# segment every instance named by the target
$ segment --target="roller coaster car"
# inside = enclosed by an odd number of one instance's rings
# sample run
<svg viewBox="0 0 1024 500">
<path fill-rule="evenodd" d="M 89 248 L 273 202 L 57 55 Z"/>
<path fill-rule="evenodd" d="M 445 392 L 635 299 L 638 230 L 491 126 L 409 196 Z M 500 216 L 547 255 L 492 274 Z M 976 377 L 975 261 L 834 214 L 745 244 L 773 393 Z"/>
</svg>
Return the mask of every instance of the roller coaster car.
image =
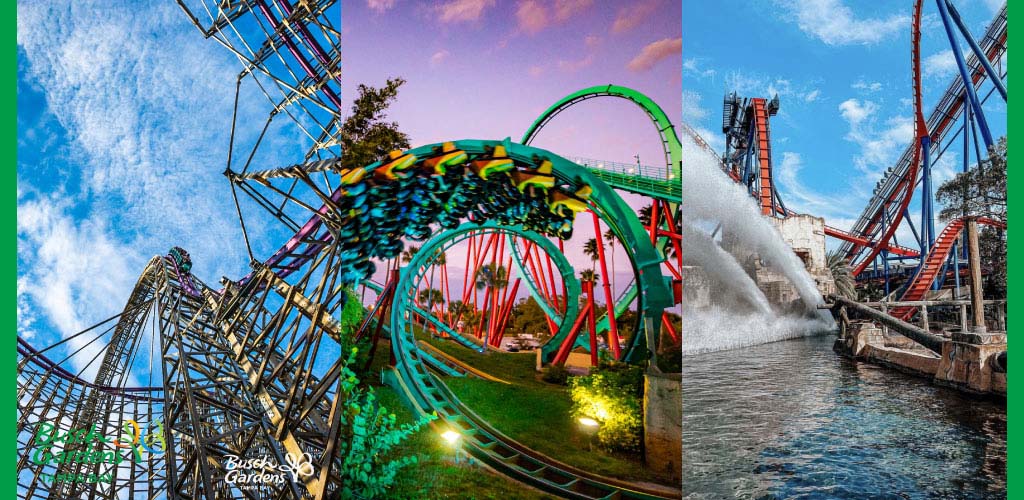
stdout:
<svg viewBox="0 0 1024 500">
<path fill-rule="evenodd" d="M 572 220 L 577 213 L 588 210 L 587 201 L 592 193 L 590 186 L 583 185 L 572 195 L 566 193 L 559 190 L 552 192 L 549 205 L 551 212 L 557 215 Z"/>
<path fill-rule="evenodd" d="M 403 151 L 396 150 L 389 153 L 387 159 L 379 166 L 374 171 L 374 177 L 379 180 L 394 180 L 408 177 L 410 174 L 404 171 L 417 162 L 417 156 L 410 154 L 403 154 Z"/>
<path fill-rule="evenodd" d="M 187 251 L 177 246 L 173 246 L 168 253 L 168 254 L 172 259 L 177 267 L 184 272 L 190 272 L 192 264 L 190 257 Z"/>
<path fill-rule="evenodd" d="M 468 159 L 468 155 L 463 151 L 455 148 L 454 142 L 446 142 L 439 148 L 435 149 L 435 156 L 434 156 L 423 161 L 423 166 L 434 174 L 442 176 L 446 174 L 448 168 L 454 166 L 462 164 Z"/>
<path fill-rule="evenodd" d="M 508 158 L 507 153 L 504 147 L 499 145 L 494 147 L 490 152 L 489 157 L 483 158 L 476 160 L 471 163 L 472 170 L 482 179 L 488 180 L 497 173 L 506 172 L 514 169 L 515 165 L 512 159 Z"/>
</svg>

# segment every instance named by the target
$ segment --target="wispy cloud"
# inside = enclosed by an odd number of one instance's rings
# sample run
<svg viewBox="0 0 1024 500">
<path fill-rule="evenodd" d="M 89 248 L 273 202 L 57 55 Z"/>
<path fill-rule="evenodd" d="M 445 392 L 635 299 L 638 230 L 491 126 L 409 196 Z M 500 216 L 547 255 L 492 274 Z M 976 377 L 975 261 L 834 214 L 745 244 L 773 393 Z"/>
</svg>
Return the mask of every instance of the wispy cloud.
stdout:
<svg viewBox="0 0 1024 500">
<path fill-rule="evenodd" d="M 779 0 L 778 2 L 786 13 L 794 17 L 801 30 L 829 45 L 876 44 L 908 27 L 909 17 L 904 14 L 895 14 L 882 18 L 858 18 L 851 9 L 840 0 Z"/>
<path fill-rule="evenodd" d="M 879 82 L 869 82 L 861 79 L 851 84 L 851 88 L 862 91 L 871 93 L 880 91 L 882 88 L 882 84 Z"/>
<path fill-rule="evenodd" d="M 626 65 L 628 69 L 635 72 L 647 71 L 661 61 L 667 58 L 677 56 L 681 54 L 681 38 L 666 38 L 649 44 L 643 48 L 639 54 Z"/>
<path fill-rule="evenodd" d="M 495 0 L 452 0 L 436 6 L 435 9 L 438 15 L 438 20 L 444 23 L 459 23 L 476 21 L 480 18 L 486 9 L 495 5 Z"/>
<path fill-rule="evenodd" d="M 581 59 L 575 60 L 560 60 L 558 63 L 558 68 L 563 71 L 570 72 L 575 72 L 580 70 L 589 66 L 595 61 L 595 54 L 590 54 Z"/>
<path fill-rule="evenodd" d="M 372 10 L 380 14 L 381 14 L 391 9 L 395 6 L 396 0 L 366 0 L 367 6 Z"/>
<path fill-rule="evenodd" d="M 436 52 L 431 56 L 430 61 L 430 66 L 437 66 L 441 64 L 448 59 L 450 55 L 449 51 L 443 49 Z"/>
<path fill-rule="evenodd" d="M 631 2 L 631 5 L 620 9 L 617 16 L 612 25 L 612 33 L 619 34 L 627 32 L 632 30 L 639 26 L 645 19 L 656 11 L 658 6 L 657 0 L 645 0 L 640 2 Z"/>
<path fill-rule="evenodd" d="M 688 58 L 683 60 L 683 70 L 697 76 L 708 78 L 714 78 L 716 75 L 716 70 L 704 67 L 701 60 L 697 58 Z"/>
<path fill-rule="evenodd" d="M 541 0 L 521 0 L 516 9 L 516 16 L 519 29 L 528 34 L 535 34 L 554 24 L 561 23 L 584 11 L 593 4 L 593 0 L 556 0 L 552 2 Z"/>
<path fill-rule="evenodd" d="M 192 253 L 197 274 L 208 280 L 245 271 L 246 255 L 223 171 L 235 78 L 240 70 L 236 59 L 218 45 L 203 39 L 174 4 L 156 3 L 141 10 L 131 3 L 83 2 L 73 5 L 25 2 L 19 5 L 18 44 L 27 62 L 19 79 L 30 81 L 45 91 L 46 114 L 58 122 L 70 155 L 60 159 L 68 176 L 59 190 L 37 188 L 54 183 L 36 163 L 19 162 L 18 234 L 21 292 L 32 312 L 61 334 L 71 333 L 120 309 L 147 258 L 180 244 Z M 259 156 L 260 166 L 280 166 L 298 150 L 303 139 L 282 120 L 266 134 L 267 154 Z M 241 123 L 261 123 L 267 118 L 267 101 L 253 89 L 244 89 L 239 111 Z M 276 229 L 253 223 L 250 234 L 264 243 L 256 251 L 268 252 L 278 241 L 266 236 Z M 238 130 L 236 144 L 250 144 L 259 130 Z"/>
<path fill-rule="evenodd" d="M 951 76 L 958 71 L 956 60 L 952 49 L 947 49 L 927 56 L 922 61 L 922 75 L 927 78 L 946 78 Z"/>
<path fill-rule="evenodd" d="M 820 89 L 812 83 L 802 82 L 795 82 L 788 78 L 736 71 L 732 71 L 725 78 L 725 84 L 726 88 L 733 90 L 742 95 L 757 97 L 772 97 L 776 95 L 784 99 L 791 98 L 806 102 L 812 102 L 818 99 L 821 93 Z"/>
</svg>

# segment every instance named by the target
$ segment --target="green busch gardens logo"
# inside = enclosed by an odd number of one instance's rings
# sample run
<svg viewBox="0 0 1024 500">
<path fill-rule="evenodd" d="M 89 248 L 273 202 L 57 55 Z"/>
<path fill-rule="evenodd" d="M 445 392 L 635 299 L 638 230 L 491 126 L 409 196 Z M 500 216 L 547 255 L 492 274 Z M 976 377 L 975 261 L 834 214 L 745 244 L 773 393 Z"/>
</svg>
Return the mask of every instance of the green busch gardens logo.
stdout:
<svg viewBox="0 0 1024 500">
<path fill-rule="evenodd" d="M 142 463 L 144 453 L 155 455 L 163 454 L 167 450 L 162 421 L 158 419 L 151 422 L 143 432 L 136 420 L 127 420 L 123 425 L 121 434 L 116 437 L 104 436 L 97 428 L 97 424 L 91 424 L 87 427 L 62 431 L 55 423 L 41 422 L 36 429 L 34 443 L 36 447 L 30 455 L 31 462 L 41 465 L 92 464 L 108 464 L 117 465 L 127 460 Z M 49 482 L 69 481 L 74 482 L 111 482 L 111 474 L 46 474 L 40 474 L 43 480 Z M 68 445 L 82 445 L 70 450 Z"/>
</svg>

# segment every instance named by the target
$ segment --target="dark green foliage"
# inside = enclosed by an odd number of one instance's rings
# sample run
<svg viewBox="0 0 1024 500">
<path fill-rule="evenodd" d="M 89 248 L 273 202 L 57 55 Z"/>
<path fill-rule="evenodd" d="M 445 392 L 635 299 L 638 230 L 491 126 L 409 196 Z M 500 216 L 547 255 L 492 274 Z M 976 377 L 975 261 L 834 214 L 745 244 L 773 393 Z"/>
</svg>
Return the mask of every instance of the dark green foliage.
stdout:
<svg viewBox="0 0 1024 500">
<path fill-rule="evenodd" d="M 532 295 L 518 301 L 513 307 L 511 313 L 511 317 L 512 332 L 517 333 L 525 333 L 534 334 L 541 333 L 543 338 L 549 332 L 549 328 L 546 315 Z"/>
<path fill-rule="evenodd" d="M 964 216 L 983 216 L 1005 222 L 1007 207 L 1006 179 L 1007 171 L 1007 142 L 1004 136 L 990 149 L 988 160 L 980 163 L 967 171 L 942 184 L 936 192 L 936 199 L 943 207 L 939 215 L 941 220 L 947 221 Z M 1000 299 L 1006 297 L 1006 243 L 1004 231 L 988 227 L 982 227 L 979 232 L 979 243 L 981 255 L 981 267 L 985 275 L 984 292 L 987 298 Z"/>
<path fill-rule="evenodd" d="M 643 368 L 622 363 L 610 362 L 602 362 L 590 375 L 582 377 L 573 377 L 569 383 L 573 407 L 573 418 L 588 417 L 596 420 L 601 424 L 596 437 L 599 445 L 605 449 L 638 453 L 642 451 L 643 431 L 642 401 L 643 397 Z"/>
<path fill-rule="evenodd" d="M 357 376 L 349 367 L 355 365 L 358 355 L 358 349 L 352 348 L 340 374 L 339 409 L 341 424 L 337 452 L 340 462 L 337 472 L 342 478 L 343 489 L 342 496 L 346 498 L 357 496 L 363 498 L 387 498 L 388 488 L 394 483 L 397 472 L 403 467 L 417 462 L 416 456 L 389 457 L 389 452 L 431 420 L 436 419 L 436 415 L 407 424 L 398 425 L 396 417 L 377 401 L 372 387 L 361 385 Z"/>
<path fill-rule="evenodd" d="M 343 308 L 339 319 L 341 335 L 343 339 L 350 339 L 356 334 L 364 319 L 366 312 L 361 303 L 361 298 L 350 285 L 345 287 L 346 298 L 346 302 Z"/>
<path fill-rule="evenodd" d="M 541 378 L 546 382 L 559 385 L 566 385 L 569 377 L 569 374 L 563 365 L 553 364 L 543 369 Z"/>
<path fill-rule="evenodd" d="M 378 89 L 364 85 L 358 85 L 358 95 L 352 106 L 352 112 L 342 125 L 339 139 L 342 149 L 342 168 L 359 168 L 378 161 L 392 150 L 403 150 L 409 148 L 409 140 L 407 135 L 399 130 L 397 123 L 383 121 L 386 117 L 385 110 L 397 97 L 399 87 L 406 82 L 402 78 L 388 80 L 383 88 Z"/>
</svg>

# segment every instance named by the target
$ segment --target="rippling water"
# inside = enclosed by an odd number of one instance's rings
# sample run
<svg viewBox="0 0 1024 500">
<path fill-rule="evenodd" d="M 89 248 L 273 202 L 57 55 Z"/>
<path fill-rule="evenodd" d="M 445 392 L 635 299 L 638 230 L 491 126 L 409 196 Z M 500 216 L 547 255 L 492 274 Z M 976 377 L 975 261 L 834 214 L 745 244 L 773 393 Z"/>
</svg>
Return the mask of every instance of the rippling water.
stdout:
<svg viewBox="0 0 1024 500">
<path fill-rule="evenodd" d="M 974 398 L 889 369 L 849 361 L 831 352 L 832 336 L 828 335 L 765 344 L 741 349 L 684 357 L 683 372 L 683 477 L 685 498 L 815 498 L 1006 498 L 1006 405 Z"/>
</svg>

